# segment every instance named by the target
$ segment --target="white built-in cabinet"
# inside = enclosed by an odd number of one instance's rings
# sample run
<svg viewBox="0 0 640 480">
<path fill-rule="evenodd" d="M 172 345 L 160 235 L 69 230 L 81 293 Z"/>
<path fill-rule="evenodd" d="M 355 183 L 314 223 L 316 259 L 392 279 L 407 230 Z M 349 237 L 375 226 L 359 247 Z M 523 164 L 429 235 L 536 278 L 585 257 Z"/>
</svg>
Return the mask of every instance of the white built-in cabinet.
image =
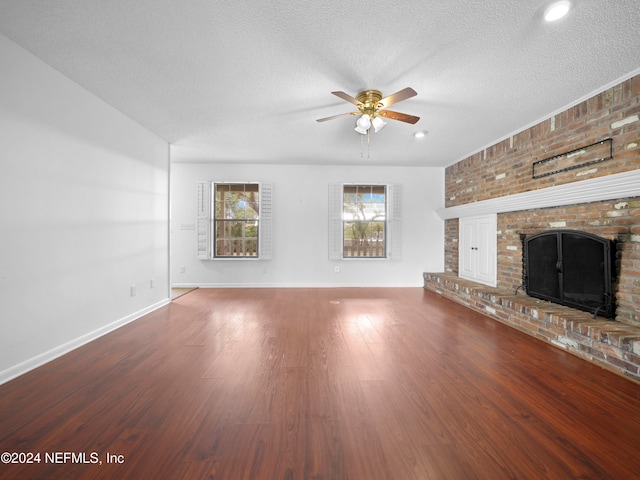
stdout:
<svg viewBox="0 0 640 480">
<path fill-rule="evenodd" d="M 465 217 L 459 218 L 459 277 L 496 287 L 497 283 L 496 271 L 497 267 L 497 214 L 487 214 L 486 215 Z"/>
</svg>

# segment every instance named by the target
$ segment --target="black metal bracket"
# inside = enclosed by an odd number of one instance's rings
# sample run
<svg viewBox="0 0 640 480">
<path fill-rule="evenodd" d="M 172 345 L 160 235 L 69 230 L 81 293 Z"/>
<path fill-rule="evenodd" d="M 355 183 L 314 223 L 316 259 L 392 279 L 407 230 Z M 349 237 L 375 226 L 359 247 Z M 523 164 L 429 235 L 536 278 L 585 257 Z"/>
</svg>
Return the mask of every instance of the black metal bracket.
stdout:
<svg viewBox="0 0 640 480">
<path fill-rule="evenodd" d="M 613 159 L 613 154 L 612 137 L 604 140 L 547 158 L 542 160 L 535 161 L 532 165 L 532 178 L 536 179 L 583 167 L 608 160 Z"/>
</svg>

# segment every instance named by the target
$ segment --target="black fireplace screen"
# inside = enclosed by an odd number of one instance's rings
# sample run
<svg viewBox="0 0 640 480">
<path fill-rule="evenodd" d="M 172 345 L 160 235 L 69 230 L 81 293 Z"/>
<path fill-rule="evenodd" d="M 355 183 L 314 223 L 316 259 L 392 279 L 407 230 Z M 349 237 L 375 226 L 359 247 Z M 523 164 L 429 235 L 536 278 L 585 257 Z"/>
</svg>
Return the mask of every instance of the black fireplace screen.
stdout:
<svg viewBox="0 0 640 480">
<path fill-rule="evenodd" d="M 554 230 L 524 238 L 524 283 L 528 295 L 586 311 L 609 318 L 614 315 L 614 301 L 612 287 L 615 263 L 615 245 L 613 241 L 583 232 L 567 230 Z"/>
</svg>

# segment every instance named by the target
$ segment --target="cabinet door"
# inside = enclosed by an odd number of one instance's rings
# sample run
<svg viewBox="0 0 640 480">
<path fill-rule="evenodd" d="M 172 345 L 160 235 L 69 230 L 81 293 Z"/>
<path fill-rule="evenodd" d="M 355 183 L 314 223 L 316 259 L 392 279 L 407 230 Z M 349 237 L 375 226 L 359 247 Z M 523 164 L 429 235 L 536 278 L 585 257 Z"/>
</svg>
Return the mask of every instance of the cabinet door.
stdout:
<svg viewBox="0 0 640 480">
<path fill-rule="evenodd" d="M 464 278 L 475 279 L 476 273 L 476 257 L 474 248 L 475 248 L 474 244 L 476 235 L 475 230 L 476 226 L 473 218 L 461 218 L 459 221 L 459 276 Z"/>
<path fill-rule="evenodd" d="M 459 218 L 459 276 L 465 278 L 496 287 L 496 264 L 497 260 L 496 253 L 497 214 L 483 216 Z"/>
<path fill-rule="evenodd" d="M 497 233 L 496 216 L 479 217 L 476 222 L 476 235 L 477 255 L 476 278 L 479 282 L 485 283 L 494 286 L 496 285 L 496 265 L 497 261 L 496 254 L 496 237 Z"/>
</svg>

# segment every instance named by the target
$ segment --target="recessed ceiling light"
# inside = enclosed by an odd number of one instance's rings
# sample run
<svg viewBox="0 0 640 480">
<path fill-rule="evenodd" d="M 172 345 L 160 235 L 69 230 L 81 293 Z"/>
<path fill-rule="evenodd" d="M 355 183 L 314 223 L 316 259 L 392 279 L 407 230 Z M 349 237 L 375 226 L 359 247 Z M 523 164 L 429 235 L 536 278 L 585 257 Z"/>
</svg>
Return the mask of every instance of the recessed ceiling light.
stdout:
<svg viewBox="0 0 640 480">
<path fill-rule="evenodd" d="M 413 134 L 415 138 L 422 138 L 426 136 L 428 132 L 425 130 L 421 130 L 423 131 L 417 131 Z"/>
<path fill-rule="evenodd" d="M 557 20 L 563 17 L 567 14 L 569 10 L 571 5 L 570 1 L 566 0 L 561 0 L 551 4 L 545 9 L 544 14 L 544 19 L 549 22 Z"/>
</svg>

